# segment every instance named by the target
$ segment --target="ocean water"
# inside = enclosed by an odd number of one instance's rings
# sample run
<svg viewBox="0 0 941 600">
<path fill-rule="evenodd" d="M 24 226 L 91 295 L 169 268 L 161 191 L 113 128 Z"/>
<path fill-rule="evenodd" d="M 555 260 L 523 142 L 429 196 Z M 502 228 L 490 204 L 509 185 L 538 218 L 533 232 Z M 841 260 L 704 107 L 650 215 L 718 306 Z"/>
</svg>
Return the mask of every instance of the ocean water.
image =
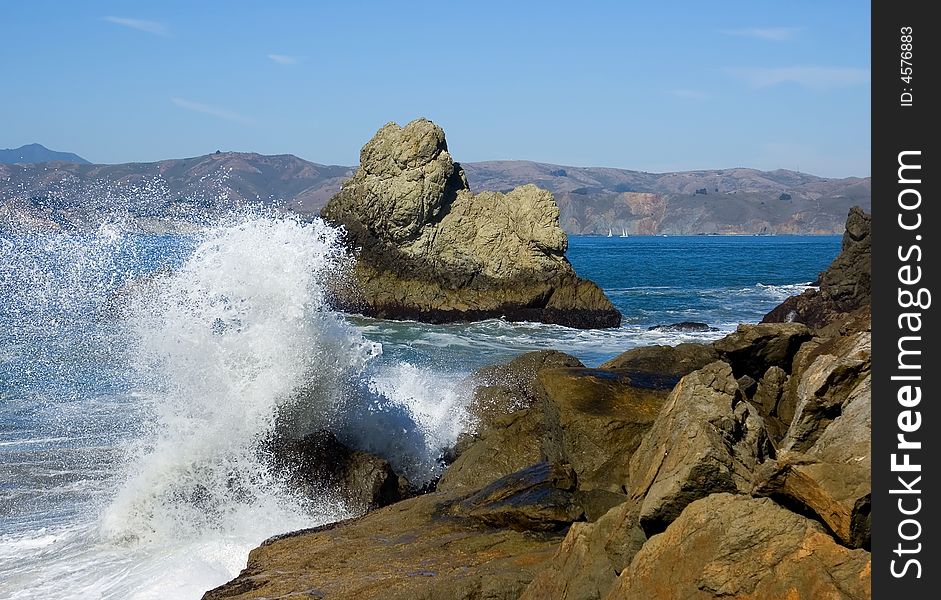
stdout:
<svg viewBox="0 0 941 600">
<path fill-rule="evenodd" d="M 742 322 L 754 322 L 783 299 L 808 287 L 839 251 L 839 237 L 683 237 L 571 238 L 569 256 L 578 273 L 599 283 L 626 316 L 621 328 L 588 332 L 547 325 L 499 321 L 435 326 L 408 322 L 391 322 L 333 313 L 325 303 L 326 285 L 347 273 L 351 262 L 339 249 L 336 231 L 323 224 L 245 215 L 188 236 L 146 236 L 106 224 L 96 233 L 1 234 L 0 241 L 0 598 L 193 598 L 233 577 L 244 566 L 248 551 L 270 535 L 351 516 L 336 497 L 298 497 L 267 464 L 263 443 L 276 431 L 304 432 L 327 426 L 349 443 L 384 454 L 416 483 L 434 478 L 440 468 L 436 458 L 466 425 L 467 375 L 476 368 L 530 350 L 556 347 L 594 366 L 633 346 L 716 339 Z M 650 331 L 648 327 L 680 321 L 702 321 L 720 331 L 693 333 Z"/>
</svg>

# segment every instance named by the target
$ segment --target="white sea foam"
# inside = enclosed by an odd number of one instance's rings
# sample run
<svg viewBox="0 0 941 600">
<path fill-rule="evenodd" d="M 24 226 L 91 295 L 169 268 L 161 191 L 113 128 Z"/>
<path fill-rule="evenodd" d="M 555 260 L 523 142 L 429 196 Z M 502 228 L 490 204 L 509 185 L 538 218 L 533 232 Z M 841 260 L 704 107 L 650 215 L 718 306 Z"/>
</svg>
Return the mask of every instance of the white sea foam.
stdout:
<svg viewBox="0 0 941 600">
<path fill-rule="evenodd" d="M 301 388 L 317 388 L 321 396 L 314 398 L 324 412 L 337 402 L 331 395 L 346 378 L 358 376 L 378 349 L 327 308 L 325 283 L 339 276 L 346 264 L 334 230 L 319 222 L 303 225 L 293 220 L 256 218 L 233 226 L 208 231 L 185 264 L 133 300 L 129 321 L 135 341 L 137 368 L 152 388 L 147 399 L 154 428 L 132 452 L 128 477 L 103 519 L 102 530 L 111 539 L 163 541 L 181 536 L 199 538 L 208 530 L 219 533 L 277 531 L 309 521 L 309 507 L 301 507 L 279 484 L 258 448 L 272 433 L 280 413 Z M 318 507 L 319 516 L 337 517 L 335 506 Z"/>
<path fill-rule="evenodd" d="M 43 530 L 23 530 L 0 540 L 0 596 L 80 598 L 193 598 L 234 576 L 243 567 L 248 551 L 268 536 L 351 516 L 347 508 L 333 498 L 300 498 L 286 487 L 261 450 L 272 435 L 302 435 L 323 426 L 333 428 L 348 442 L 383 453 L 419 483 L 435 475 L 437 453 L 457 436 L 462 400 L 451 391 L 457 376 L 432 375 L 410 364 L 400 369 L 372 365 L 382 349 L 327 306 L 327 284 L 344 275 L 348 260 L 338 242 L 338 232 L 320 222 L 304 224 L 292 219 L 255 217 L 204 232 L 189 257 L 170 272 L 128 288 L 121 315 L 126 325 L 126 356 L 132 365 L 123 402 L 145 422 L 135 440 L 124 441 L 122 477 L 66 482 L 61 491 L 85 491 L 98 485 L 97 496 L 106 500 L 96 520 L 94 509 L 82 514 L 85 519 L 65 525 L 60 520 Z M 56 408 L 64 420 L 72 410 L 95 408 L 92 397 Z M 102 230 L 103 243 L 120 247 L 119 231 Z M 119 404 L 100 407 L 102 419 L 119 408 Z M 30 472 L 39 476 L 39 463 Z"/>
</svg>

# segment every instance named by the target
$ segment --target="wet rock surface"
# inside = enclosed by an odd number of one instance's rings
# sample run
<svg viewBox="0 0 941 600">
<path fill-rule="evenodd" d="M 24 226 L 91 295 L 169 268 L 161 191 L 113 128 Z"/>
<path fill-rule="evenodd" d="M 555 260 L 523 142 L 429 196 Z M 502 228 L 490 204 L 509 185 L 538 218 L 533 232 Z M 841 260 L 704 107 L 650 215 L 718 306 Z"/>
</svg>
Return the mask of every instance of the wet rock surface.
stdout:
<svg viewBox="0 0 941 600">
<path fill-rule="evenodd" d="M 277 472 L 284 474 L 288 485 L 297 493 L 316 499 L 325 496 L 334 496 L 344 502 L 352 511 L 361 513 L 405 499 L 414 492 L 406 478 L 396 473 L 388 461 L 372 454 L 352 449 L 339 441 L 332 432 L 321 430 L 298 440 L 277 440 L 268 445 L 267 451 Z"/>
</svg>

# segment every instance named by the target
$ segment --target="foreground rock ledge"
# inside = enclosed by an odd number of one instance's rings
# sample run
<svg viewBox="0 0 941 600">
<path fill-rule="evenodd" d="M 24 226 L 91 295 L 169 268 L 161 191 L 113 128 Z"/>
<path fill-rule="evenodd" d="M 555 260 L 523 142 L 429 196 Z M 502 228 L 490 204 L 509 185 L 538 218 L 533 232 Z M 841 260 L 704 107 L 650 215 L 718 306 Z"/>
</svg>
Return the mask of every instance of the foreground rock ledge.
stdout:
<svg viewBox="0 0 941 600">
<path fill-rule="evenodd" d="M 441 514 L 441 508 L 450 498 L 436 493 L 407 500 L 356 519 L 317 529 L 274 538 L 251 552 L 246 569 L 235 579 L 205 594 L 204 600 L 264 598 L 325 598 L 347 600 L 492 599 L 509 600 L 518 598 L 535 573 L 553 555 L 565 532 L 528 532 L 482 526 L 476 519 L 467 519 Z"/>
<path fill-rule="evenodd" d="M 851 550 L 839 545 L 818 523 L 780 507 L 769 499 L 755 499 L 727 494 L 715 494 L 691 504 L 663 533 L 650 539 L 637 554 L 629 567 L 622 572 L 615 587 L 605 596 L 606 600 L 662 599 L 708 600 L 718 598 L 734 598 L 754 600 L 794 600 L 871 598 L 871 565 L 869 553 L 862 550 Z"/>
<path fill-rule="evenodd" d="M 350 246 L 358 253 L 352 283 L 335 291 L 335 303 L 342 309 L 382 318 L 409 319 L 435 323 L 501 318 L 516 321 L 536 321 L 582 328 L 617 327 L 622 316 L 595 283 L 579 278 L 565 256 L 568 241 L 559 223 L 559 209 L 551 193 L 528 184 L 504 194 L 495 192 L 471 193 L 462 168 L 449 154 L 443 130 L 428 120 L 418 119 L 403 127 L 389 122 L 361 150 L 359 169 L 320 213 L 326 221 L 346 227 Z"/>
</svg>

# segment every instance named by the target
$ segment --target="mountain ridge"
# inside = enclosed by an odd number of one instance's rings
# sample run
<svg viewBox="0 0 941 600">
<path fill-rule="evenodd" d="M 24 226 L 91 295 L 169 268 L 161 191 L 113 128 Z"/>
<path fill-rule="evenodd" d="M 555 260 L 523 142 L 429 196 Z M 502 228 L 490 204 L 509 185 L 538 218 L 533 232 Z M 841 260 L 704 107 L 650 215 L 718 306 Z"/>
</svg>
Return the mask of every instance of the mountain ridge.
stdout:
<svg viewBox="0 0 941 600">
<path fill-rule="evenodd" d="M 87 160 L 71 152 L 63 152 L 51 150 L 40 144 L 36 143 L 32 143 L 15 148 L 0 149 L 0 163 L 7 164 L 33 164 L 49 162 L 66 162 L 84 164 L 91 164 Z"/>
<path fill-rule="evenodd" d="M 655 173 L 607 167 L 578 167 L 530 161 L 502 160 L 462 163 L 473 191 L 505 191 L 531 182 L 552 192 L 559 203 L 564 231 L 578 235 L 743 234 L 839 234 L 847 211 L 853 204 L 871 210 L 871 178 L 855 177 L 836 179 L 781 169 L 770 171 L 742 168 Z M 315 215 L 354 172 L 355 167 L 314 163 L 289 154 L 265 155 L 249 152 L 218 152 L 208 155 L 152 162 L 103 165 L 75 163 L 0 164 L 0 217 L 5 217 L 0 227 L 23 226 L 46 228 L 89 227 L 116 211 L 125 213 L 144 229 L 159 228 L 162 220 L 168 228 L 242 206 L 275 207 L 305 216 Z"/>
</svg>

